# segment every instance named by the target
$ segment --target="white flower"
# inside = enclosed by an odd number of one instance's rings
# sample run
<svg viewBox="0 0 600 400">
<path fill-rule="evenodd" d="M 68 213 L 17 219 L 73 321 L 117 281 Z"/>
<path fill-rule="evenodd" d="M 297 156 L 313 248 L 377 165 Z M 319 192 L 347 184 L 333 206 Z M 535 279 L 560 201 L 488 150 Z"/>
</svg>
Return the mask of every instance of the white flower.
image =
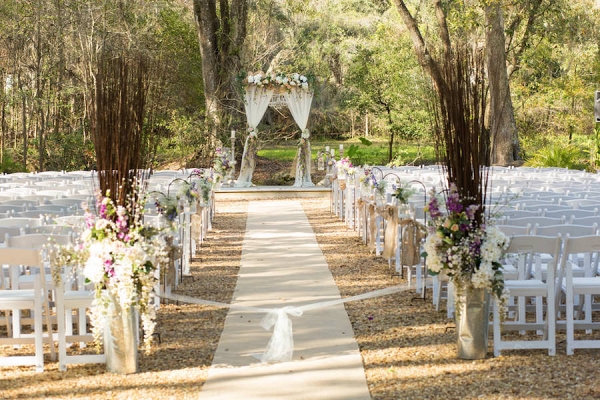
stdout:
<svg viewBox="0 0 600 400">
<path fill-rule="evenodd" d="M 249 84 L 255 83 L 254 82 L 254 76 L 251 75 L 247 77 L 247 80 Z"/>
<path fill-rule="evenodd" d="M 302 137 L 304 139 L 308 139 L 310 137 L 310 133 L 308 129 L 304 129 L 302 132 L 301 138 Z"/>
<path fill-rule="evenodd" d="M 105 219 L 98 219 L 95 224 L 95 229 L 100 230 L 104 230 L 108 227 L 109 223 L 109 221 Z"/>
<path fill-rule="evenodd" d="M 490 284 L 494 275 L 494 272 L 492 268 L 492 264 L 488 262 L 482 262 L 479 267 L 473 275 L 471 279 L 474 288 L 490 288 Z"/>
<path fill-rule="evenodd" d="M 102 282 L 104 278 L 105 271 L 104 267 L 105 261 L 103 258 L 95 256 L 90 256 L 84 266 L 83 272 L 85 277 L 95 284 Z"/>
</svg>

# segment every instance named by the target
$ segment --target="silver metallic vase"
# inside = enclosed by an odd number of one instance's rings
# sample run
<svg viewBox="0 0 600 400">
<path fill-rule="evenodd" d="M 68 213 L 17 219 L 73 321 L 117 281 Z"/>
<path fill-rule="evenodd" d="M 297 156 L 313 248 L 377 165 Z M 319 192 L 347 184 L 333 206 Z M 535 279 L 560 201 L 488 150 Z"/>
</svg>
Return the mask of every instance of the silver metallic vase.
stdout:
<svg viewBox="0 0 600 400">
<path fill-rule="evenodd" d="M 487 289 L 465 288 L 463 295 L 459 297 L 456 306 L 457 353 L 458 359 L 481 359 L 486 358 L 487 354 L 490 305 L 490 294 Z"/>
<path fill-rule="evenodd" d="M 137 310 L 133 307 L 126 309 L 122 309 L 118 302 L 113 301 L 109 308 L 106 323 L 104 330 L 104 349 L 106 357 L 106 364 L 108 372 L 119 374 L 132 374 L 138 372 L 139 319 Z"/>
</svg>

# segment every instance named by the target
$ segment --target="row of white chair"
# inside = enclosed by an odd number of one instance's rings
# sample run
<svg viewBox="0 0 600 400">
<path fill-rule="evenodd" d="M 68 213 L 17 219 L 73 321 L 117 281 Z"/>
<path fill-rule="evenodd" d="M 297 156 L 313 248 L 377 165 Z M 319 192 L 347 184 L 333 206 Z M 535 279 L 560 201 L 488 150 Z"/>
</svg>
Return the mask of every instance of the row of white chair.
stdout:
<svg viewBox="0 0 600 400">
<path fill-rule="evenodd" d="M 31 335 L 22 334 L 22 325 L 33 324 L 33 336 L 35 344 L 35 356 L 10 356 L 0 357 L 0 365 L 35 365 L 37 371 L 43 371 L 43 351 L 42 342 L 48 342 L 52 359 L 55 359 L 54 342 L 58 341 L 60 370 L 65 370 L 67 364 L 85 362 L 104 362 L 104 355 L 91 354 L 74 356 L 67 353 L 68 343 L 79 341 L 82 345 L 93 340 L 92 336 L 87 330 L 87 322 L 86 309 L 91 306 L 94 298 L 94 291 L 86 287 L 81 276 L 77 277 L 71 273 L 52 274 L 48 254 L 44 247 L 51 243 L 63 245 L 72 243 L 73 235 L 28 234 L 19 236 L 6 236 L 3 247 L 0 247 L 0 263 L 2 267 L 2 290 L 0 290 L 0 308 L 7 313 L 5 319 L 7 336 L 0 339 L 0 343 L 9 344 L 24 344 L 31 343 Z M 23 318 L 22 310 L 30 310 L 30 317 Z M 73 310 L 77 311 L 78 317 L 76 325 L 73 319 Z M 78 335 L 73 335 L 73 326 L 77 325 Z M 53 325 L 57 325 L 57 335 L 53 334 Z M 46 335 L 42 330 L 42 324 L 46 324 Z M 56 282 L 56 276 L 61 276 L 60 282 Z"/>
</svg>

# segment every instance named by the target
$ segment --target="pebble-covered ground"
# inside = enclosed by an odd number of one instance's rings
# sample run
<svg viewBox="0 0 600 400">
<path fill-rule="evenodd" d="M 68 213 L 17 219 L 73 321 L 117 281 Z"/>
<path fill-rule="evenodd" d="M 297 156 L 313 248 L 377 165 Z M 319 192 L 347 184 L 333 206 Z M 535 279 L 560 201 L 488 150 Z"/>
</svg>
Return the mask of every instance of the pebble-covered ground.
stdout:
<svg viewBox="0 0 600 400">
<path fill-rule="evenodd" d="M 419 299 L 413 290 L 383 297 L 346 303 L 346 308 L 362 353 L 367 380 L 373 399 L 600 399 L 600 382 L 596 376 L 600 366 L 600 350 L 578 350 L 574 356 L 565 356 L 564 335 L 559 334 L 558 355 L 552 358 L 543 350 L 505 352 L 502 357 L 491 357 L 491 339 L 489 357 L 483 360 L 471 361 L 456 359 L 455 334 L 452 321 L 447 320 L 445 311 L 436 312 L 429 299 Z M 105 373 L 104 365 L 71 365 L 67 372 L 58 372 L 58 363 L 47 360 L 45 373 L 36 373 L 32 367 L 0 367 L 0 399 L 69 399 L 74 398 L 97 399 L 197 399 L 212 359 L 227 310 L 214 307 L 186 304 L 170 304 L 161 306 L 158 316 L 158 336 L 150 354 L 140 354 L 138 374 L 123 376 Z M 392 274 L 386 260 L 374 256 L 356 234 L 330 213 L 329 199 L 303 199 L 302 203 L 343 297 L 359 294 L 405 282 Z M 177 292 L 182 294 L 227 303 L 231 298 L 236 282 L 246 218 L 247 203 L 240 201 L 223 201 L 218 203 L 213 227 L 192 265 L 192 277 L 186 277 Z M 0 346 L 0 354 L 15 353 L 10 347 Z"/>
</svg>

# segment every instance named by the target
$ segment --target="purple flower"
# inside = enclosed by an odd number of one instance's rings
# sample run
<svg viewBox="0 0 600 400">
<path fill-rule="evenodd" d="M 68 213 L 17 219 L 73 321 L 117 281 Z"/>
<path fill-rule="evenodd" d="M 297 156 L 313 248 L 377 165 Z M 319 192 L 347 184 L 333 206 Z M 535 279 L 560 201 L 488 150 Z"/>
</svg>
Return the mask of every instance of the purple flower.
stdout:
<svg viewBox="0 0 600 400">
<path fill-rule="evenodd" d="M 471 204 L 473 205 L 468 206 L 466 210 L 466 214 L 468 219 L 470 220 L 474 220 L 475 216 L 476 213 L 479 208 L 479 205 L 475 204 Z"/>
<path fill-rule="evenodd" d="M 112 260 L 106 260 L 104 263 L 104 268 L 106 272 L 109 277 L 114 277 L 115 275 L 115 271 L 113 267 L 112 268 L 113 263 Z"/>
<path fill-rule="evenodd" d="M 432 196 L 430 201 L 428 205 L 428 211 L 431 217 L 434 219 L 442 216 L 442 214 L 439 209 L 439 205 L 435 196 Z"/>
</svg>

